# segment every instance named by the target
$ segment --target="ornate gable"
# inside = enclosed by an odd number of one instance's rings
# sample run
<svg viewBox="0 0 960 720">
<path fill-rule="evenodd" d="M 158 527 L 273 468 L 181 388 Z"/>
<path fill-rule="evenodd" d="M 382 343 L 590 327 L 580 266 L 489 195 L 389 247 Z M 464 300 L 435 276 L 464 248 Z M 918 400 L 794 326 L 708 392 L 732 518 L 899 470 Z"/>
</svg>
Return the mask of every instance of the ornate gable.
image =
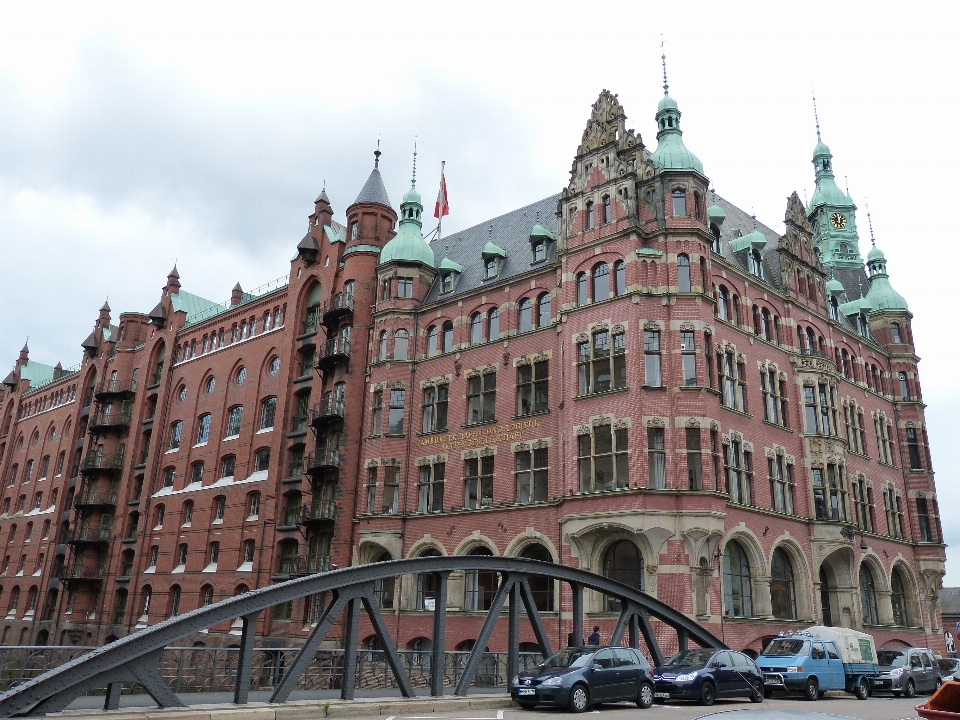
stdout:
<svg viewBox="0 0 960 720">
<path fill-rule="evenodd" d="M 634 130 L 625 130 L 625 123 L 626 117 L 622 106 L 615 95 L 604 89 L 601 93 L 597 101 L 593 104 L 591 116 L 586 125 L 577 154 L 582 155 L 625 137 L 627 141 L 625 147 L 632 147 L 638 140 L 634 134 Z"/>
<path fill-rule="evenodd" d="M 778 250 L 793 255 L 795 259 L 807 264 L 821 274 L 825 276 L 825 271 L 813 246 L 812 231 L 806 216 L 804 206 L 795 190 L 788 199 L 784 220 L 786 231 L 780 240 Z M 781 259 L 781 266 L 788 270 L 793 263 L 785 263 Z"/>
</svg>

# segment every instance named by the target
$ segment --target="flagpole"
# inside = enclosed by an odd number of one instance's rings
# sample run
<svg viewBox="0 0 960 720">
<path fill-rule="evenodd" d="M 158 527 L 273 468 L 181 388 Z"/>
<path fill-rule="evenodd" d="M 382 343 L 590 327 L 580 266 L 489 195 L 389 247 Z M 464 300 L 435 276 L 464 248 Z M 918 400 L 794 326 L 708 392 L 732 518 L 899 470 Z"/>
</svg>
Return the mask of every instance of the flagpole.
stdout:
<svg viewBox="0 0 960 720">
<path fill-rule="evenodd" d="M 441 237 L 441 229 L 444 205 L 446 205 L 446 199 L 444 183 L 444 179 L 445 161 L 442 161 L 441 170 L 441 191 L 443 195 L 439 213 L 437 233 L 437 240 L 439 241 Z"/>
</svg>

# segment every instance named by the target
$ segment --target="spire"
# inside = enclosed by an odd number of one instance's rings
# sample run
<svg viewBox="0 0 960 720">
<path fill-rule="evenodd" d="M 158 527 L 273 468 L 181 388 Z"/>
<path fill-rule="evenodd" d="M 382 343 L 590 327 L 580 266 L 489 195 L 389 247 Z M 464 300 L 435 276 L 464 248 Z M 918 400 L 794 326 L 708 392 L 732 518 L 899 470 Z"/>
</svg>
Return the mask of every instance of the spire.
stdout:
<svg viewBox="0 0 960 720">
<path fill-rule="evenodd" d="M 178 271 L 176 263 L 175 264 L 170 272 L 167 277 L 170 278 L 174 278 L 179 279 L 180 275 Z"/>
<path fill-rule="evenodd" d="M 871 242 L 871 245 L 875 247 L 876 246 L 873 227 L 871 214 L 869 208 L 869 204 L 867 201 L 866 206 Z"/>
<path fill-rule="evenodd" d="M 821 141 L 821 136 L 818 115 L 816 103 L 815 92 L 813 92 L 813 103 L 815 118 L 815 122 L 816 130 L 818 141 Z"/>
<path fill-rule="evenodd" d="M 417 142 L 415 136 L 415 141 L 413 157 L 412 182 L 411 180 L 412 187 L 415 187 L 416 179 L 416 170 L 417 148 Z"/>
<path fill-rule="evenodd" d="M 665 59 L 664 42 L 662 34 L 661 36 L 661 49 L 662 53 L 661 57 L 662 61 L 663 73 L 664 84 L 663 85 L 664 95 L 667 96 L 668 94 L 668 85 L 666 65 Z"/>
<path fill-rule="evenodd" d="M 380 140 L 378 136 L 377 148 L 374 152 L 375 160 L 375 169 L 378 169 L 379 159 L 381 154 L 382 154 L 379 148 L 380 144 Z"/>
<path fill-rule="evenodd" d="M 422 216 L 423 208 L 421 196 L 415 186 L 416 174 L 417 145 L 415 140 L 413 156 L 411 187 L 404 196 L 400 208 L 400 216 L 396 235 L 385 244 L 380 254 L 379 263 L 381 264 L 392 261 L 415 262 L 434 268 L 435 259 L 434 252 L 423 236 L 422 225 Z M 379 173 L 375 168 L 374 172 L 379 180 Z"/>
<path fill-rule="evenodd" d="M 363 203 L 372 204 L 378 204 L 392 209 L 390 202 L 379 171 L 379 160 L 382 153 L 379 149 L 379 138 L 377 148 L 374 153 L 375 159 L 375 165 L 368 178 L 356 199 L 351 206 Z"/>
<path fill-rule="evenodd" d="M 657 140 L 659 145 L 650 158 L 653 165 L 662 170 L 690 170 L 703 174 L 703 167 L 701 161 L 685 147 L 680 128 L 680 119 L 681 115 L 676 102 L 669 94 L 664 51 L 661 57 L 664 76 L 664 95 L 659 102 L 655 118 L 658 126 Z"/>
</svg>

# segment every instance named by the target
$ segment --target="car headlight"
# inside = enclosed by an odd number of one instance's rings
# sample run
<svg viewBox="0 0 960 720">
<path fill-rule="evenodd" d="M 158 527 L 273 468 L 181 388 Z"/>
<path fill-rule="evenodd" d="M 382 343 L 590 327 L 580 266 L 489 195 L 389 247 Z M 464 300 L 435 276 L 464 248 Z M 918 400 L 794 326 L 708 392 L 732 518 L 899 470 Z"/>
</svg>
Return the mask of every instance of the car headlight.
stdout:
<svg viewBox="0 0 960 720">
<path fill-rule="evenodd" d="M 899 667 L 900 668 L 895 668 L 890 671 L 890 677 L 895 678 L 900 677 L 903 673 L 905 668 Z"/>
<path fill-rule="evenodd" d="M 693 681 L 697 675 L 696 671 L 691 673 L 686 673 L 678 675 L 675 679 L 678 682 L 686 682 Z"/>
<path fill-rule="evenodd" d="M 562 676 L 557 675 L 549 677 L 542 682 L 540 686 L 560 686 L 562 683 Z"/>
<path fill-rule="evenodd" d="M 519 675 L 513 676 L 512 685 L 515 687 L 519 685 Z"/>
</svg>

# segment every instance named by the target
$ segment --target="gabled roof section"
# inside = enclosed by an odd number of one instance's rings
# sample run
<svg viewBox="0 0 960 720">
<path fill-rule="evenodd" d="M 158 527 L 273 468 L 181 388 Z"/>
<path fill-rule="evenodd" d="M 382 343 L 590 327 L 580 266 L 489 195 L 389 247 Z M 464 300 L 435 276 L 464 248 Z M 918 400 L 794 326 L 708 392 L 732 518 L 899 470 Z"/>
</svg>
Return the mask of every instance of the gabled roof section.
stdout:
<svg viewBox="0 0 960 720">
<path fill-rule="evenodd" d="M 172 307 L 175 312 L 184 312 L 187 314 L 186 321 L 188 324 L 198 317 L 209 312 L 212 308 L 221 306 L 219 304 L 188 292 L 181 290 L 179 293 L 171 295 L 171 299 Z"/>
<path fill-rule="evenodd" d="M 478 224 L 443 238 L 439 242 L 449 246 L 449 260 L 464 268 L 453 292 L 443 294 L 444 302 L 454 296 L 461 296 L 482 286 L 500 282 L 531 271 L 531 255 L 530 242 L 531 230 L 537 222 L 538 211 L 541 226 L 555 235 L 557 231 L 557 205 L 561 195 L 555 194 L 531 204 Z M 499 274 L 495 280 L 484 282 L 482 256 L 487 242 L 491 242 L 507 254 L 501 261 Z M 440 285 L 436 282 L 425 300 L 425 304 L 435 302 L 438 298 Z M 556 244 L 549 244 L 547 263 L 555 259 Z M 541 268 L 544 263 L 538 263 L 537 268 Z"/>
<path fill-rule="evenodd" d="M 20 376 L 21 380 L 25 379 L 30 381 L 32 388 L 42 384 L 46 384 L 53 380 L 55 368 L 29 359 L 26 364 L 20 367 Z"/>
<path fill-rule="evenodd" d="M 381 175 L 378 169 L 374 168 L 353 204 L 354 205 L 364 203 L 378 204 L 392 209 Z"/>
<path fill-rule="evenodd" d="M 324 233 L 327 239 L 330 243 L 346 243 L 346 238 L 345 227 L 335 221 L 331 220 L 330 224 L 323 226 Z"/>
</svg>

